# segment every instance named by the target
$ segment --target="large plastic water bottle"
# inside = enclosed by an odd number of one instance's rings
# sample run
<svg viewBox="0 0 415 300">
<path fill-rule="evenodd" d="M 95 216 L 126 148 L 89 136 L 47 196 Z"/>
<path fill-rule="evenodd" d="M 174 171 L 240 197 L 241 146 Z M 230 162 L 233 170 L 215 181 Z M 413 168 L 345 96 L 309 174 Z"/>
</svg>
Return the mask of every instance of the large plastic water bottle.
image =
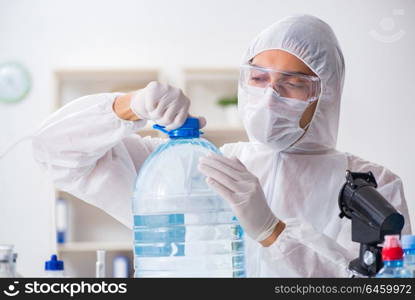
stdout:
<svg viewBox="0 0 415 300">
<path fill-rule="evenodd" d="M 415 278 L 415 235 L 403 235 L 401 239 L 404 253 L 404 268 L 408 270 L 411 273 L 413 278 Z"/>
<path fill-rule="evenodd" d="M 134 229 L 135 277 L 245 277 L 244 259 L 243 232 L 226 201 L 209 188 L 205 181 L 205 177 L 197 169 L 198 159 L 211 151 L 219 153 L 218 149 L 207 140 L 200 138 L 199 121 L 195 118 L 188 118 L 182 126 L 175 130 L 167 131 L 161 126 L 155 125 L 154 128 L 159 129 L 168 134 L 170 138 L 168 142 L 159 146 L 148 158 L 143 165 L 138 176 L 133 197 Z"/>
<path fill-rule="evenodd" d="M 377 273 L 376 278 L 410 278 L 411 276 L 410 272 L 403 267 L 403 252 L 399 238 L 399 235 L 386 235 L 382 251 L 382 257 L 384 265 L 382 269 Z"/>
</svg>

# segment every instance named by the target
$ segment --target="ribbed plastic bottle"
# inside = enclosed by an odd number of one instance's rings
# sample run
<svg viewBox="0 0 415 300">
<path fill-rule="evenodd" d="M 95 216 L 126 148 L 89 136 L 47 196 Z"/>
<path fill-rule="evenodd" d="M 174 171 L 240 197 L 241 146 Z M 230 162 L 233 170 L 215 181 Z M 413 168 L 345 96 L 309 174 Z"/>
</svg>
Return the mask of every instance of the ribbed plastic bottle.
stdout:
<svg viewBox="0 0 415 300">
<path fill-rule="evenodd" d="M 206 139 L 200 138 L 199 121 L 195 118 L 188 118 L 184 124 L 178 129 L 167 131 L 160 125 L 153 126 L 169 135 L 169 141 L 161 145 L 151 154 L 142 166 L 136 182 L 133 198 L 134 228 L 134 259 L 135 277 L 245 277 L 243 231 L 227 203 L 206 184 L 205 177 L 197 169 L 199 158 L 210 152 L 220 153 L 218 149 Z"/>
<path fill-rule="evenodd" d="M 384 265 L 382 269 L 377 273 L 376 278 L 410 278 L 411 274 L 403 266 L 403 252 L 400 240 L 399 239 L 399 235 L 386 235 L 382 251 L 382 258 Z"/>
<path fill-rule="evenodd" d="M 415 235 L 403 235 L 401 239 L 404 253 L 404 268 L 408 270 L 412 275 L 412 278 L 415 278 Z"/>
</svg>

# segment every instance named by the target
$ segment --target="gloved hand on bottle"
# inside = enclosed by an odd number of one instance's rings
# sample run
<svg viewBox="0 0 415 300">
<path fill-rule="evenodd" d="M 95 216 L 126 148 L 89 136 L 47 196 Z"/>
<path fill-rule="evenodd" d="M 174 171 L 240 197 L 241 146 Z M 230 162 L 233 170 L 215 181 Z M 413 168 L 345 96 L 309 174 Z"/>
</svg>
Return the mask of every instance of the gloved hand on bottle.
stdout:
<svg viewBox="0 0 415 300">
<path fill-rule="evenodd" d="M 207 184 L 212 188 L 228 202 L 247 235 L 259 242 L 264 246 L 270 246 L 275 240 L 285 227 L 285 224 L 276 217 L 267 204 L 266 199 L 258 178 L 253 174 L 235 157 L 229 158 L 214 153 L 210 153 L 206 156 L 199 159 L 199 170 L 205 175 Z"/>
<path fill-rule="evenodd" d="M 211 187 L 229 203 L 245 232 L 253 239 L 268 247 L 278 236 L 285 226 L 273 213 L 267 204 L 264 193 L 257 177 L 247 170 L 245 166 L 236 158 L 228 158 L 212 153 L 200 159 L 199 170 L 207 177 L 207 184 Z M 146 87 L 133 93 L 118 97 L 114 104 L 114 110 L 120 118 L 133 120 L 142 119 L 151 120 L 160 125 L 166 126 L 166 130 L 171 130 L 180 127 L 189 115 L 190 100 L 186 97 L 180 89 L 156 82 L 150 82 Z M 206 120 L 199 116 L 200 128 L 205 126 Z"/>
<path fill-rule="evenodd" d="M 167 130 L 175 129 L 181 126 L 189 116 L 189 111 L 190 101 L 183 93 L 180 89 L 154 81 L 149 83 L 146 87 L 132 93 L 117 97 L 116 101 L 114 103 L 114 111 L 120 118 L 128 120 L 138 120 L 136 119 L 152 120 L 157 124 L 165 126 Z M 200 128 L 204 127 L 207 124 L 205 118 L 199 117 Z"/>
</svg>

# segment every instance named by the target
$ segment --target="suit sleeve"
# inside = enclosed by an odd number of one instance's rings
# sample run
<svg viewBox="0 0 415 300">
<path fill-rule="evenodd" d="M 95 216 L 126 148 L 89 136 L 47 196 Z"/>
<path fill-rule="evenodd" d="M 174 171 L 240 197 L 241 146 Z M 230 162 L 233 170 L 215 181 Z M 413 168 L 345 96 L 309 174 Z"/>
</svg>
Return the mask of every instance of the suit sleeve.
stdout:
<svg viewBox="0 0 415 300">
<path fill-rule="evenodd" d="M 118 94 L 112 93 L 104 93 L 85 96 L 71 102 L 50 116 L 41 126 L 33 138 L 33 148 L 34 158 L 51 179 L 56 187 L 102 209 L 125 225 L 131 228 L 131 196 L 135 180 L 140 167 L 148 156 L 163 140 L 159 138 L 142 137 L 134 133 L 145 125 L 146 120 L 128 121 L 120 119 L 113 110 L 113 102 Z"/>
</svg>

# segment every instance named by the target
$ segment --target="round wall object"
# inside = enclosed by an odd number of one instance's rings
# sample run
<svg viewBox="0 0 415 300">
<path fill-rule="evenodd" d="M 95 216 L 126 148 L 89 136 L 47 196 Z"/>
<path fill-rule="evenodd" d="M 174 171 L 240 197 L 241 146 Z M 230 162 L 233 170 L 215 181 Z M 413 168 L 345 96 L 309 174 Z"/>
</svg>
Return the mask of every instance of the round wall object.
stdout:
<svg viewBox="0 0 415 300">
<path fill-rule="evenodd" d="M 17 102 L 24 99 L 30 90 L 31 86 L 31 79 L 29 73 L 21 64 L 13 62 L 6 63 L 0 64 L 0 102 Z"/>
</svg>

